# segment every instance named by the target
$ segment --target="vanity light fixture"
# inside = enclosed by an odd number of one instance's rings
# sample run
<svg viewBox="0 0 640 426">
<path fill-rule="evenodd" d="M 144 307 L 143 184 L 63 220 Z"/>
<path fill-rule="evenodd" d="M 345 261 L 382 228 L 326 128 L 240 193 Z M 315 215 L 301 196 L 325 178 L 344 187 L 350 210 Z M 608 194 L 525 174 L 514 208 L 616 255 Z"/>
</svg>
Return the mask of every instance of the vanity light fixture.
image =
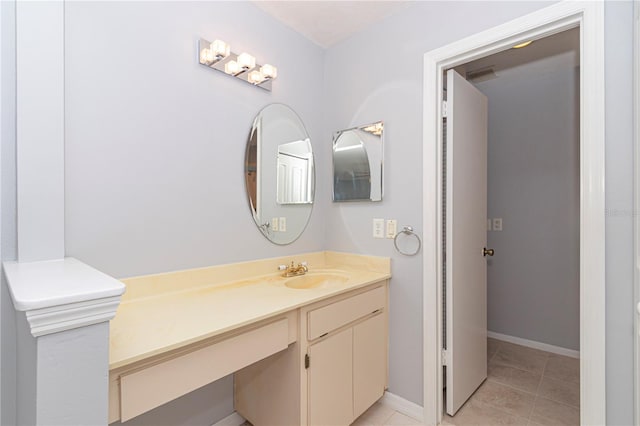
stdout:
<svg viewBox="0 0 640 426">
<path fill-rule="evenodd" d="M 248 77 L 248 81 L 253 84 L 256 85 L 261 83 L 265 80 L 265 76 L 260 71 L 254 70 L 249 73 Z"/>
<path fill-rule="evenodd" d="M 268 79 L 275 79 L 277 76 L 277 68 L 269 64 L 264 64 L 260 69 L 260 71 L 265 78 Z"/>
<path fill-rule="evenodd" d="M 228 61 L 225 65 L 225 73 L 234 76 L 238 75 L 242 70 L 242 69 L 239 64 L 235 61 L 231 60 L 232 61 Z"/>
<path fill-rule="evenodd" d="M 254 68 L 255 68 L 256 62 L 255 57 L 245 52 L 238 55 L 237 61 L 240 67 L 245 70 L 250 70 Z"/>
<path fill-rule="evenodd" d="M 383 131 L 383 124 L 382 122 L 378 122 L 363 128 L 364 131 L 376 136 L 381 136 Z"/>
<path fill-rule="evenodd" d="M 200 39 L 198 43 L 198 62 L 202 65 L 240 79 L 258 87 L 271 91 L 272 82 L 277 76 L 277 68 L 269 64 L 260 65 L 256 63 L 255 57 L 248 53 L 244 52 L 238 55 L 232 52 L 229 45 L 221 40 L 217 40 L 210 42 L 204 39 Z"/>
<path fill-rule="evenodd" d="M 230 46 L 222 40 L 215 40 L 214 42 L 210 43 L 208 47 L 200 48 L 200 63 L 210 66 L 229 56 L 230 50 Z"/>
</svg>

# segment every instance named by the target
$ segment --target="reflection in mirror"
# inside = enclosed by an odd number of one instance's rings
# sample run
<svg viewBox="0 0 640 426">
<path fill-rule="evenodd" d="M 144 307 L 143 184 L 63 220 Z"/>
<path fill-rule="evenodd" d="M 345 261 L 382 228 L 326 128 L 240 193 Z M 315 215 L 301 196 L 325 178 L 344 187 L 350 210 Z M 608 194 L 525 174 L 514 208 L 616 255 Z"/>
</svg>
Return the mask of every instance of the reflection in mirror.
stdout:
<svg viewBox="0 0 640 426">
<path fill-rule="evenodd" d="M 292 109 L 282 104 L 271 104 L 260 111 L 254 120 L 246 147 L 245 160 L 245 181 L 248 198 L 254 220 L 263 235 L 275 244 L 289 244 L 298 238 L 305 229 L 311 213 L 315 188 L 315 173 L 313 153 L 309 137 L 301 120 Z"/>
<path fill-rule="evenodd" d="M 383 151 L 383 134 L 384 126 L 382 121 L 362 126 L 337 132 L 334 137 L 333 148 L 333 200 L 337 202 L 342 201 L 381 201 L 383 193 L 382 183 Z"/>
<path fill-rule="evenodd" d="M 309 139 L 307 139 L 278 145 L 277 162 L 277 202 L 280 204 L 308 204 L 312 203 L 313 163 L 313 158 Z"/>
</svg>

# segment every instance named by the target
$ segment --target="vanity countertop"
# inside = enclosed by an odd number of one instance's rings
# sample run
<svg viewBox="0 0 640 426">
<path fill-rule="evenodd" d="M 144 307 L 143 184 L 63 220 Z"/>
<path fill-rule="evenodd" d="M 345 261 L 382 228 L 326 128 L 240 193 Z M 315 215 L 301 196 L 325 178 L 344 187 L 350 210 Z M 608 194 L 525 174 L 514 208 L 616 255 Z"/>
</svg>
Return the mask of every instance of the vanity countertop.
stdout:
<svg viewBox="0 0 640 426">
<path fill-rule="evenodd" d="M 157 355 L 187 346 L 330 297 L 390 278 L 390 259 L 386 258 L 331 252 L 320 252 L 301 255 L 210 267 L 131 278 L 122 280 L 127 286 L 127 291 L 110 326 L 110 371 Z M 290 262 L 308 261 L 309 276 L 325 273 L 346 275 L 345 282 L 324 287 L 305 289 L 293 289 L 284 285 L 286 279 L 274 270 L 281 264 Z"/>
</svg>

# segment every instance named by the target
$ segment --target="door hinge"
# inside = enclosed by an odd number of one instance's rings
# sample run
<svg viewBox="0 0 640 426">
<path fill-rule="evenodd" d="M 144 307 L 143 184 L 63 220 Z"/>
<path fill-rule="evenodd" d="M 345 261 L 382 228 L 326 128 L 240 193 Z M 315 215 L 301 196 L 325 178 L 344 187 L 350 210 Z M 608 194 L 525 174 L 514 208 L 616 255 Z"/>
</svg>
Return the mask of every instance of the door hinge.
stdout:
<svg viewBox="0 0 640 426">
<path fill-rule="evenodd" d="M 441 362 L 443 366 L 447 366 L 448 364 L 448 353 L 446 349 L 442 349 L 441 354 Z"/>
<path fill-rule="evenodd" d="M 447 101 L 443 101 L 442 104 L 442 117 L 445 118 L 447 117 Z"/>
<path fill-rule="evenodd" d="M 308 354 L 305 354 L 305 369 L 308 369 L 310 366 L 310 358 Z"/>
</svg>

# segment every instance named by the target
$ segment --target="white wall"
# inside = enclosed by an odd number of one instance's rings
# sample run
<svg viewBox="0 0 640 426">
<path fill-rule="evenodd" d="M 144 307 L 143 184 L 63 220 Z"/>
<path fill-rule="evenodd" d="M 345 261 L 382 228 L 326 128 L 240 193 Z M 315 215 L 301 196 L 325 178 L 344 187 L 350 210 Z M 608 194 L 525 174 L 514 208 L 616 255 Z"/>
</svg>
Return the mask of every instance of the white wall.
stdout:
<svg viewBox="0 0 640 426">
<path fill-rule="evenodd" d="M 488 330 L 499 333 L 579 351 L 580 318 L 579 243 L 580 193 L 579 164 L 579 70 L 571 65 L 571 61 L 557 69 L 558 57 L 536 61 L 536 70 L 530 64 L 497 73 L 500 77 L 475 84 L 488 98 L 489 110 L 488 181 L 488 218 L 503 218 L 503 231 L 488 231 L 486 244 L 497 252 L 487 263 L 488 313 Z"/>
<path fill-rule="evenodd" d="M 129 276 L 277 256 L 322 249 L 324 237 L 323 203 L 316 203 L 307 231 L 292 245 L 278 247 L 261 236 L 252 219 L 244 187 L 244 155 L 246 142 L 255 115 L 266 105 L 277 101 L 291 106 L 302 118 L 315 148 L 322 147 L 322 117 L 320 107 L 323 76 L 323 50 L 282 25 L 248 2 L 68 2 L 66 6 L 66 193 L 66 253 L 116 277 Z M 267 61 L 278 67 L 279 75 L 270 93 L 197 64 L 197 38 L 226 40 L 235 52 L 249 51 L 261 62 Z M 321 201 L 330 182 L 318 182 L 318 196 Z M 321 164 L 326 164 L 326 153 L 315 155 Z"/>
</svg>

